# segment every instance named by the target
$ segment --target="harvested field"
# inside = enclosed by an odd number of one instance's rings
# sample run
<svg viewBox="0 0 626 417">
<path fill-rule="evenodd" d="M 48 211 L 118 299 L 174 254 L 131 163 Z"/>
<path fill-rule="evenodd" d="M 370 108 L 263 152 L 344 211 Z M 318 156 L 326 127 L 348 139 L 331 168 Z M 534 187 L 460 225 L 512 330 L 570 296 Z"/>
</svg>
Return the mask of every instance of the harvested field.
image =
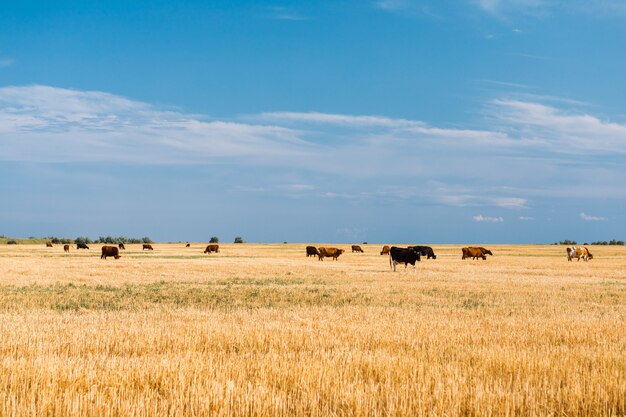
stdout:
<svg viewBox="0 0 626 417">
<path fill-rule="evenodd" d="M 64 253 L 62 245 L 2 245 L 0 253 L 0 415 L 117 416 L 290 416 L 294 415 L 381 416 L 499 416 L 503 415 L 626 416 L 626 247 L 590 247 L 594 260 L 567 262 L 564 246 L 520 245 L 487 245 L 495 255 L 484 260 L 461 260 L 460 245 L 433 245 L 437 259 L 420 261 L 417 272 L 389 272 L 388 256 L 379 256 L 382 245 L 361 245 L 366 253 L 350 253 L 350 245 L 335 245 L 347 251 L 335 262 L 329 257 L 322 262 L 305 256 L 305 244 L 220 244 L 220 253 L 202 254 L 207 244 L 154 244 L 154 251 L 142 252 L 142 245 L 127 245 L 120 259 L 100 260 L 100 245 L 90 245 L 91 249 Z"/>
</svg>

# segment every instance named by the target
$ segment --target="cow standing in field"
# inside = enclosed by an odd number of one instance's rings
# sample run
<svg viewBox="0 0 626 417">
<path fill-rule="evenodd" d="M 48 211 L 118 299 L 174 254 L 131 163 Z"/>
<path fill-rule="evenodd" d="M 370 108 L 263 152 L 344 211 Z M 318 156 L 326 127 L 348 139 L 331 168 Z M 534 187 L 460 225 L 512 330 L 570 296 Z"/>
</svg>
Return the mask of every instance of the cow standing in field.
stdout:
<svg viewBox="0 0 626 417">
<path fill-rule="evenodd" d="M 186 246 L 184 247 L 190 247 L 190 243 L 186 243 Z"/>
<path fill-rule="evenodd" d="M 436 255 L 434 253 L 433 249 L 429 246 L 410 246 L 407 248 L 414 248 L 419 252 L 422 257 L 426 257 L 428 259 L 436 259 Z"/>
<path fill-rule="evenodd" d="M 69 252 L 70 248 L 70 245 L 69 244 L 65 244 L 64 247 L 64 252 Z"/>
<path fill-rule="evenodd" d="M 209 254 L 213 252 L 218 253 L 219 253 L 219 245 L 217 244 L 209 244 L 203 253 L 207 253 Z"/>
<path fill-rule="evenodd" d="M 344 249 L 340 249 L 332 247 L 319 247 L 318 250 L 319 254 L 318 257 L 319 261 L 323 261 L 324 256 L 325 257 L 331 257 L 336 261 L 339 256 L 343 253 L 344 253 Z"/>
<path fill-rule="evenodd" d="M 143 244 L 142 252 L 144 250 L 153 250 L 153 247 L 149 244 Z"/>
<path fill-rule="evenodd" d="M 306 255 L 307 257 L 312 256 L 319 256 L 319 252 L 317 248 L 313 246 L 307 246 L 306 249 Z"/>
<path fill-rule="evenodd" d="M 470 258 L 475 259 L 481 258 L 486 261 L 486 255 L 493 255 L 491 251 L 482 247 L 466 247 L 462 249 L 462 259 Z"/>
<path fill-rule="evenodd" d="M 119 252 L 119 248 L 115 246 L 103 246 L 101 250 L 102 250 L 101 259 L 105 259 L 110 256 L 112 256 L 116 259 L 120 258 Z"/>
<path fill-rule="evenodd" d="M 360 245 L 351 245 L 352 253 L 356 252 L 359 253 L 364 253 L 364 252 Z"/>
<path fill-rule="evenodd" d="M 78 250 L 79 249 L 88 249 L 90 248 L 86 245 L 88 244 L 82 243 L 77 243 L 76 245 Z"/>
<path fill-rule="evenodd" d="M 46 245 L 46 247 L 53 247 L 53 246 L 51 242 L 47 242 Z"/>
<path fill-rule="evenodd" d="M 581 258 L 585 261 L 589 261 L 587 260 L 593 259 L 593 256 L 586 247 L 569 247 L 566 249 L 567 253 L 568 261 L 572 261 L 573 258 L 577 258 L 578 262 Z"/>
<path fill-rule="evenodd" d="M 389 254 L 389 258 L 390 266 L 393 272 L 397 271 L 396 270 L 396 265 L 400 263 L 405 263 L 405 271 L 406 271 L 408 264 L 412 264 L 414 272 L 416 271 L 415 263 L 420 261 L 421 256 L 419 251 L 413 247 L 405 248 L 399 248 L 394 246 L 390 248 Z"/>
<path fill-rule="evenodd" d="M 390 250 L 390 246 L 386 245 L 384 245 L 380 253 L 380 255 L 382 255 L 389 254 Z"/>
<path fill-rule="evenodd" d="M 118 247 L 120 250 L 125 250 L 125 246 L 124 243 L 120 243 L 119 242 Z"/>
</svg>

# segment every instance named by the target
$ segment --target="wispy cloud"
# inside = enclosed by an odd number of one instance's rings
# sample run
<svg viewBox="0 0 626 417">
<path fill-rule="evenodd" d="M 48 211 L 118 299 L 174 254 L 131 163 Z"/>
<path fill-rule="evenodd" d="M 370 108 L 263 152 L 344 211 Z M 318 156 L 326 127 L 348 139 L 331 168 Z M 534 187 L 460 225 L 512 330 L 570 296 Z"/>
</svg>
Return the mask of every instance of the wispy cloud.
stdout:
<svg viewBox="0 0 626 417">
<path fill-rule="evenodd" d="M 380 0 L 375 2 L 374 3 L 374 7 L 385 10 L 394 11 L 402 10 L 407 8 L 409 4 L 407 0 Z"/>
<path fill-rule="evenodd" d="M 606 221 L 609 219 L 605 217 L 595 216 L 588 215 L 583 212 L 580 213 L 580 218 L 585 221 L 590 221 L 594 222 L 599 221 Z"/>
<path fill-rule="evenodd" d="M 269 19 L 282 20 L 291 20 L 296 21 L 305 20 L 309 19 L 305 15 L 291 8 L 279 6 L 272 6 L 267 8 L 265 15 L 265 17 Z"/>
<path fill-rule="evenodd" d="M 614 15 L 626 16 L 626 4 L 620 0 L 469 0 L 471 4 L 494 16 L 501 17 L 520 13 L 528 15 L 542 17 L 557 12 L 567 12 L 597 16 L 616 16 Z"/>
<path fill-rule="evenodd" d="M 0 68 L 5 68 L 10 66 L 13 65 L 14 61 L 13 59 L 4 57 L 0 57 Z"/>
<path fill-rule="evenodd" d="M 521 216 L 520 215 L 519 220 L 524 221 L 532 221 L 536 219 L 533 217 L 525 216 Z"/>
<path fill-rule="evenodd" d="M 504 221 L 503 217 L 495 217 L 479 215 L 477 215 L 472 218 L 474 222 L 479 222 L 496 223 L 500 223 L 504 222 Z"/>
<path fill-rule="evenodd" d="M 600 197 L 623 198 L 626 173 L 620 164 L 598 166 L 594 158 L 623 158 L 626 138 L 626 125 L 604 120 L 589 114 L 535 101 L 505 99 L 495 100 L 486 107 L 483 128 L 436 126 L 424 121 L 378 115 L 354 115 L 317 112 L 274 112 L 220 120 L 156 106 L 103 92 L 71 90 L 44 86 L 0 87 L 0 160 L 39 162 L 91 162 L 145 164 L 229 164 L 246 169 L 259 166 L 292 171 L 296 176 L 261 185 L 246 184 L 250 189 L 304 195 L 312 193 L 328 198 L 359 200 L 387 198 L 421 201 L 455 207 L 485 207 L 524 211 L 533 205 L 533 199 L 552 197 L 596 198 Z"/>
</svg>

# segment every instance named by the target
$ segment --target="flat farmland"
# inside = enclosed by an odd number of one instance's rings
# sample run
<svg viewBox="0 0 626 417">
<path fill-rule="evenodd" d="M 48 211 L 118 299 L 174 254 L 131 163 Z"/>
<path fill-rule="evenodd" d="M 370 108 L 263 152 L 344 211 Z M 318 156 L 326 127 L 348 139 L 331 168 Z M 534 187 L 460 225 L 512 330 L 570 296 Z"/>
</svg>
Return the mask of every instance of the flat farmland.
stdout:
<svg viewBox="0 0 626 417">
<path fill-rule="evenodd" d="M 305 244 L 225 244 L 218 254 L 202 254 L 206 244 L 153 244 L 154 251 L 141 251 L 141 245 L 128 245 L 119 260 L 100 260 L 100 244 L 64 253 L 61 245 L 0 245 L 0 416 L 294 416 L 500 416 L 504 415 L 557 416 L 626 416 L 626 247 L 589 246 L 594 260 L 567 262 L 564 246 L 540 245 L 486 245 L 495 255 L 484 260 L 461 260 L 461 245 L 433 245 L 437 260 L 422 260 L 416 270 L 390 272 L 388 257 L 379 255 L 382 245 L 361 245 L 366 253 L 350 253 L 350 245 L 333 245 L 347 250 L 337 261 L 305 257 Z"/>
</svg>

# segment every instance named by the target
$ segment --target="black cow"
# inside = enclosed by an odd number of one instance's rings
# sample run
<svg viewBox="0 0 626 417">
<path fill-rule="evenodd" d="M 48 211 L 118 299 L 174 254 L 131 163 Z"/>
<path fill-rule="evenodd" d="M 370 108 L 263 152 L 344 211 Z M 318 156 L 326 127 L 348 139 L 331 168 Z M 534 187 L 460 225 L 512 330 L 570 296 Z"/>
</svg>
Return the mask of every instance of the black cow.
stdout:
<svg viewBox="0 0 626 417">
<path fill-rule="evenodd" d="M 319 252 L 317 248 L 313 246 L 307 246 L 306 249 L 306 255 L 307 257 L 312 256 L 319 256 Z"/>
<path fill-rule="evenodd" d="M 125 247 L 124 243 L 119 243 L 118 246 L 120 250 L 125 250 Z"/>
<path fill-rule="evenodd" d="M 392 246 L 389 253 L 390 257 L 389 260 L 392 271 L 396 272 L 396 264 L 403 263 L 405 264 L 405 272 L 409 263 L 413 266 L 414 272 L 416 271 L 415 262 L 420 260 L 420 252 L 414 248 L 400 248 Z"/>
<path fill-rule="evenodd" d="M 428 258 L 426 259 L 436 259 L 436 255 L 435 255 L 433 250 L 432 247 L 426 246 L 410 246 L 407 248 L 414 248 L 419 252 L 421 256 L 424 256 Z"/>
<path fill-rule="evenodd" d="M 82 243 L 77 243 L 76 245 L 78 250 L 79 249 L 88 249 L 90 248 L 86 245 L 88 244 Z"/>
</svg>

